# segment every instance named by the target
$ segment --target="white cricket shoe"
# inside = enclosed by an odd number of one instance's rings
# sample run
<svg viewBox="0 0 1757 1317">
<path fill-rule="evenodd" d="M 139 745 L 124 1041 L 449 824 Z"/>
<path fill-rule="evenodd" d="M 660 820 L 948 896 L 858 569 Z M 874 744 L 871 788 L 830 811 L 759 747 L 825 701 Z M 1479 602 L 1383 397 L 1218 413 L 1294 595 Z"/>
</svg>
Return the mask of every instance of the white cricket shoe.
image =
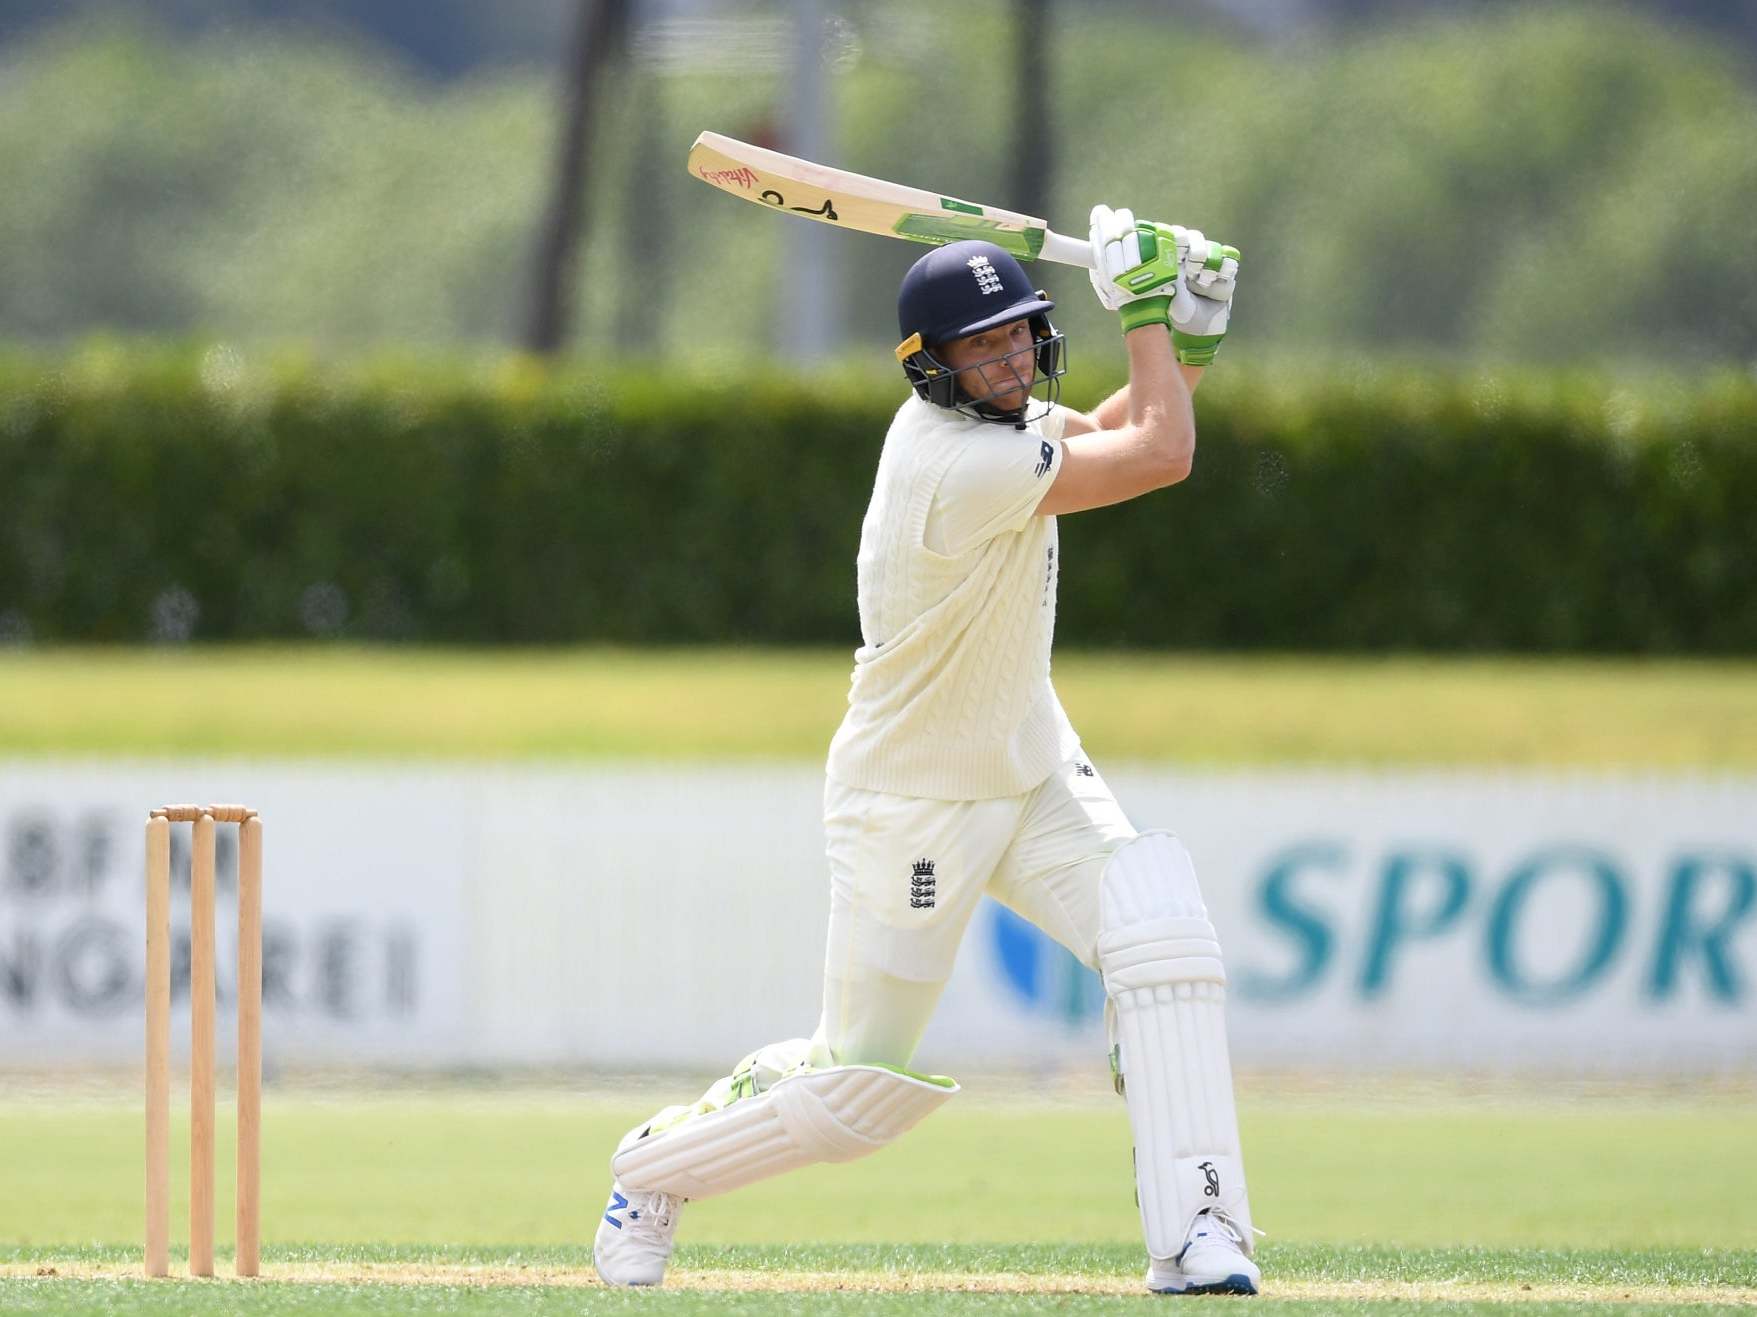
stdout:
<svg viewBox="0 0 1757 1317">
<path fill-rule="evenodd" d="M 1261 1277 L 1259 1268 L 1243 1253 L 1241 1236 L 1225 1216 L 1205 1210 L 1197 1216 L 1178 1255 L 1170 1260 L 1151 1259 L 1146 1279 L 1147 1288 L 1156 1293 L 1179 1294 L 1256 1294 Z"/>
<path fill-rule="evenodd" d="M 612 1286 L 655 1286 L 661 1284 L 673 1249 L 677 1221 L 684 1199 L 661 1192 L 625 1192 L 619 1183 L 613 1183 L 612 1193 L 596 1232 L 593 1248 L 594 1263 L 600 1277 Z"/>
</svg>

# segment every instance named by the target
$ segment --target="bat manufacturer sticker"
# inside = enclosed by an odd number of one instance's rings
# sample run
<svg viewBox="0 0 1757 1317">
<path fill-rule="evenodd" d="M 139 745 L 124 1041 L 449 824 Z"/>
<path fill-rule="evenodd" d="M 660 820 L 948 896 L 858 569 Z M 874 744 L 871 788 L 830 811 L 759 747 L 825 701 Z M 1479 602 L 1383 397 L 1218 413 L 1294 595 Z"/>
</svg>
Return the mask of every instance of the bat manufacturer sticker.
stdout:
<svg viewBox="0 0 1757 1317">
<path fill-rule="evenodd" d="M 1042 230 L 1008 228 L 999 221 L 988 217 L 970 216 L 961 213 L 929 214 L 911 212 L 903 215 L 894 223 L 891 232 L 901 239 L 936 245 L 972 238 L 990 241 L 1022 259 L 1035 259 L 1040 255 L 1043 243 Z"/>
</svg>

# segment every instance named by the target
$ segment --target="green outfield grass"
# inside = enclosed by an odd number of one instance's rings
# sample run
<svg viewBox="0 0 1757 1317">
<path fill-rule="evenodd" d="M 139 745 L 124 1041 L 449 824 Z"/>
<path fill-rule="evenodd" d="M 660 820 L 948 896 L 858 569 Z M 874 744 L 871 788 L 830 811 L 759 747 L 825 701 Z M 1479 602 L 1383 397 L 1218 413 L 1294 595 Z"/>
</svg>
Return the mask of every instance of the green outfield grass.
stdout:
<svg viewBox="0 0 1757 1317">
<path fill-rule="evenodd" d="M 668 650 L 465 651 L 296 647 L 179 650 L 105 649 L 0 651 L 0 753 L 726 758 L 820 758 L 844 708 L 850 655 L 822 651 Z M 1618 661 L 1104 655 L 1069 653 L 1055 661 L 1056 684 L 1091 753 L 1102 762 L 1171 761 L 1195 764 L 1511 764 L 1747 770 L 1757 767 L 1757 662 Z"/>
<path fill-rule="evenodd" d="M 591 1282 L 589 1241 L 607 1185 L 605 1159 L 619 1132 L 650 1108 L 640 1100 L 494 1090 L 269 1092 L 265 1105 L 264 1282 L 253 1285 L 138 1282 L 142 1123 L 131 1080 L 113 1097 L 39 1095 L 0 1101 L 0 1310 L 11 1312 L 601 1312 L 649 1302 L 673 1312 L 1091 1312 L 1136 1300 L 1140 1249 L 1120 1102 L 1018 1102 L 1009 1083 L 976 1079 L 967 1094 L 897 1145 L 857 1164 L 817 1168 L 685 1209 L 673 1292 L 642 1296 L 602 1292 Z M 1259 1222 L 1270 1309 L 1306 1314 L 1467 1312 L 1718 1311 L 1757 1303 L 1757 1135 L 1749 1086 L 1708 1095 L 1446 1096 L 1395 1083 L 1322 1097 L 1275 1091 L 1253 1096 L 1247 1075 L 1242 1119 Z M 226 1256 L 229 1168 L 222 1154 L 219 1237 Z M 652 1084 L 649 1102 L 680 1096 L 688 1086 Z M 183 1238 L 185 1198 L 174 1198 L 173 1240 Z"/>
</svg>

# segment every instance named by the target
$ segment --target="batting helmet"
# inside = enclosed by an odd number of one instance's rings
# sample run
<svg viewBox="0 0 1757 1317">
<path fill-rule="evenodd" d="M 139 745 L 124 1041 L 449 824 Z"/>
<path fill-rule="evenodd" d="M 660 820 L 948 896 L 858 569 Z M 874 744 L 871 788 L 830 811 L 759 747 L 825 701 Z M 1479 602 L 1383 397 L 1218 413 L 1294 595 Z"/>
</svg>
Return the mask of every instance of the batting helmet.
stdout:
<svg viewBox="0 0 1757 1317">
<path fill-rule="evenodd" d="M 901 283 L 898 300 L 899 329 L 903 339 L 895 353 L 917 395 L 936 405 L 953 409 L 981 420 L 1023 424 L 1023 408 L 1003 413 L 986 399 L 971 399 L 957 383 L 956 374 L 933 351 L 944 343 L 1021 319 L 1028 319 L 1037 344 L 1035 366 L 1039 379 L 1048 383 L 1049 403 L 1059 396 L 1059 377 L 1065 373 L 1065 337 L 1056 331 L 1047 314 L 1055 305 L 1042 290 L 1035 289 L 1019 261 L 999 246 L 986 241 L 964 240 L 936 247 L 913 264 Z"/>
</svg>

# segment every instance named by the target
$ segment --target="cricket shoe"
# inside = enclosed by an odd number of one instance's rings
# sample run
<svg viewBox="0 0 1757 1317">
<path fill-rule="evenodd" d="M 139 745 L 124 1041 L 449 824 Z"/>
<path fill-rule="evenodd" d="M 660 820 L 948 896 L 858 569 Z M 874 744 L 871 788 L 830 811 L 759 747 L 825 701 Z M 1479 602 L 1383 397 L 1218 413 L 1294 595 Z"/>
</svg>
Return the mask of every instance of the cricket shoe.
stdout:
<svg viewBox="0 0 1757 1317">
<path fill-rule="evenodd" d="M 1186 1237 L 1184 1247 L 1175 1258 L 1169 1260 L 1151 1259 L 1146 1279 L 1147 1288 L 1156 1293 L 1179 1294 L 1257 1294 L 1260 1269 L 1242 1252 L 1242 1238 L 1227 1218 L 1206 1209 L 1196 1217 Z"/>
<path fill-rule="evenodd" d="M 684 1198 L 661 1192 L 628 1192 L 618 1183 L 613 1183 L 612 1193 L 596 1232 L 593 1248 L 594 1263 L 600 1277 L 612 1286 L 655 1286 L 661 1284 L 673 1249 L 677 1221 Z"/>
</svg>

